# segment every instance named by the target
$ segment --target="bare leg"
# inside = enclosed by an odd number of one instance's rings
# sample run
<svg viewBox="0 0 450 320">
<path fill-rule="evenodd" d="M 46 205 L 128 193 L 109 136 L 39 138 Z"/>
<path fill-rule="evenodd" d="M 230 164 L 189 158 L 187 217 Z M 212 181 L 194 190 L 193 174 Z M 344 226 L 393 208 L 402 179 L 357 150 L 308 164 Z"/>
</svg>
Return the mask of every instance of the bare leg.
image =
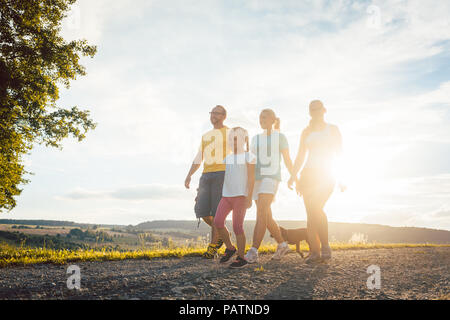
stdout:
<svg viewBox="0 0 450 320">
<path fill-rule="evenodd" d="M 320 219 L 318 229 L 318 233 L 320 240 L 322 248 L 324 247 L 328 247 L 329 246 L 328 233 L 328 220 L 326 215 L 324 211 L 322 209 L 320 215 Z"/>
<path fill-rule="evenodd" d="M 214 220 L 212 216 L 207 216 L 202 218 L 205 223 L 212 227 L 214 224 Z"/>
<path fill-rule="evenodd" d="M 318 224 L 317 213 L 314 207 L 313 199 L 308 195 L 303 195 L 304 202 L 307 213 L 307 231 L 311 253 L 320 253 L 320 241 L 318 233 Z"/>
<path fill-rule="evenodd" d="M 243 233 L 239 235 L 236 235 L 237 244 L 238 250 L 238 256 L 244 259 L 245 249 L 246 242 L 246 238 L 244 233 Z"/>
<path fill-rule="evenodd" d="M 213 244 L 217 244 L 219 239 L 219 234 L 217 229 L 213 223 L 212 230 L 212 239 L 211 243 Z"/>
<path fill-rule="evenodd" d="M 219 235 L 217 229 L 214 224 L 214 217 L 212 216 L 206 216 L 208 217 L 203 217 L 204 222 L 211 226 L 211 244 L 217 244 L 219 237 Z"/>
<path fill-rule="evenodd" d="M 318 233 L 322 247 L 328 247 L 329 245 L 328 232 L 328 220 L 326 214 L 323 209 L 325 205 L 332 193 L 333 189 L 331 189 L 327 192 L 323 192 L 325 193 L 320 194 L 319 198 L 317 201 L 318 225 Z"/>
<path fill-rule="evenodd" d="M 229 232 L 226 226 L 223 228 L 217 228 L 218 233 L 220 237 L 224 242 L 226 246 L 227 249 L 231 249 L 234 247 L 231 241 Z M 245 247 L 245 244 L 244 245 Z"/>
<path fill-rule="evenodd" d="M 274 219 L 273 220 L 272 213 L 270 205 L 268 209 L 267 224 L 267 228 L 277 242 L 279 244 L 283 242 L 284 242 L 284 240 L 281 235 L 281 232 L 278 225 Z"/>
<path fill-rule="evenodd" d="M 257 219 L 254 232 L 253 241 L 253 247 L 258 248 L 260 246 L 265 234 L 266 228 L 271 228 L 269 229 L 272 233 L 272 234 L 277 241 L 279 243 L 283 242 L 278 225 L 272 219 L 268 219 L 271 212 L 270 206 L 273 200 L 273 194 L 259 194 L 258 199 L 256 202 L 257 208 Z M 267 224 L 270 222 L 270 225 Z"/>
<path fill-rule="evenodd" d="M 267 228 L 267 222 L 265 212 L 261 210 L 259 206 L 258 205 L 258 201 L 255 201 L 257 205 L 257 216 L 253 237 L 253 244 L 252 246 L 258 249 L 264 236 L 266 228 Z"/>
</svg>

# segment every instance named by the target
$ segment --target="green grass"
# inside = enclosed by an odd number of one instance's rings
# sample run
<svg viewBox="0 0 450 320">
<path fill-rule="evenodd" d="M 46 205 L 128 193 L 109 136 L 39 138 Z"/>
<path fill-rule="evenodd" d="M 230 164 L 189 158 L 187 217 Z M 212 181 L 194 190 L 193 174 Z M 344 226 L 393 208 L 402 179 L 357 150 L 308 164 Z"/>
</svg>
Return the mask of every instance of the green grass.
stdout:
<svg viewBox="0 0 450 320">
<path fill-rule="evenodd" d="M 191 248 L 187 247 L 179 247 L 167 249 L 145 249 L 130 251 L 100 250 L 93 249 L 89 250 L 80 249 L 76 250 L 60 250 L 41 248 L 19 248 L 4 244 L 0 244 L 0 268 L 11 266 L 37 264 L 64 264 L 73 262 L 94 261 L 116 261 L 130 259 L 140 259 L 149 260 L 157 258 L 166 258 L 177 257 L 175 258 L 201 256 L 205 249 L 204 247 Z M 450 244 L 438 245 L 440 244 L 383 244 L 377 243 L 365 244 L 331 243 L 331 249 L 336 250 L 380 249 L 407 248 L 440 247 L 450 247 Z M 264 245 L 260 247 L 260 254 L 271 253 L 275 251 L 277 245 Z M 302 250 L 307 252 L 307 244 L 302 245 Z M 221 254 L 224 249 L 220 249 Z"/>
</svg>

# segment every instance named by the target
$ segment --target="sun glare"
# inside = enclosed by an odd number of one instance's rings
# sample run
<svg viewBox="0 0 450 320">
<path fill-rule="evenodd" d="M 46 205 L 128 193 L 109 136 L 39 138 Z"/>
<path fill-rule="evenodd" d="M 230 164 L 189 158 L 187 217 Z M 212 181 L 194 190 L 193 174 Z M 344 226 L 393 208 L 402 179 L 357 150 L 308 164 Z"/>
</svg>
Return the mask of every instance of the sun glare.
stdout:
<svg viewBox="0 0 450 320">
<path fill-rule="evenodd" d="M 345 186 L 348 193 L 359 196 L 359 198 L 378 194 L 382 189 L 382 181 L 386 178 L 384 172 L 387 161 L 382 150 L 376 150 L 365 144 L 361 144 L 358 140 L 347 137 L 345 144 L 345 148 L 342 156 L 336 159 L 333 170 L 335 175 L 339 182 Z"/>
</svg>

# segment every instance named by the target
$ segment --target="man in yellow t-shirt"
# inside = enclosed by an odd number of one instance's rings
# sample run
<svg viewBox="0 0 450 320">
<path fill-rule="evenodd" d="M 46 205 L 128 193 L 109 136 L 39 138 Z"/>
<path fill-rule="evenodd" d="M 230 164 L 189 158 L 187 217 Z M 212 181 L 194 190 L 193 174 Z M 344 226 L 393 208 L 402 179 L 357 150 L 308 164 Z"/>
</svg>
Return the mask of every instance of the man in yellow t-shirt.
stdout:
<svg viewBox="0 0 450 320">
<path fill-rule="evenodd" d="M 192 175 L 196 172 L 204 161 L 204 170 L 200 178 L 198 192 L 195 205 L 194 210 L 198 219 L 202 218 L 207 224 L 211 226 L 212 231 L 211 241 L 207 250 L 203 256 L 210 259 L 214 257 L 218 249 L 222 246 L 223 242 L 219 237 L 218 233 L 214 225 L 214 219 L 217 207 L 222 197 L 222 193 L 225 171 L 225 164 L 222 163 L 224 159 L 231 151 L 228 146 L 227 139 L 229 128 L 223 124 L 227 114 L 226 110 L 223 106 L 217 105 L 210 113 L 210 119 L 214 129 L 204 134 L 201 143 L 198 153 L 193 162 L 185 181 L 185 187 L 189 189 Z"/>
</svg>

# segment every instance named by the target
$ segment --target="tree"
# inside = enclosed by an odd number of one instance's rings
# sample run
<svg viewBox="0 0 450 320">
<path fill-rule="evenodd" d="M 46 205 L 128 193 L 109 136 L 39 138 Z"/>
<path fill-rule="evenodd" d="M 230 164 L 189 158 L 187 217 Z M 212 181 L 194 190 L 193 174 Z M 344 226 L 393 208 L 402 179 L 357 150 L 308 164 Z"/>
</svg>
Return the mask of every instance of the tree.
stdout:
<svg viewBox="0 0 450 320">
<path fill-rule="evenodd" d="M 69 135 L 82 141 L 87 131 L 95 129 L 96 125 L 89 116 L 89 111 L 82 111 L 76 106 L 66 109 L 57 105 L 60 84 L 69 89 L 71 80 L 86 74 L 84 67 L 79 64 L 80 56 L 94 57 L 97 47 L 88 45 L 86 40 L 66 42 L 60 35 L 62 21 L 67 15 L 75 0 L 0 0 L 0 201 L 0 211 L 13 209 L 16 205 L 15 197 L 21 193 L 20 185 L 29 183 L 24 174 L 33 174 L 24 169 L 22 156 L 30 152 L 35 143 L 62 149 L 60 142 Z"/>
<path fill-rule="evenodd" d="M 84 238 L 85 234 L 84 233 L 81 229 L 75 228 L 70 230 L 69 235 L 72 237 L 80 238 L 80 239 Z"/>
</svg>

